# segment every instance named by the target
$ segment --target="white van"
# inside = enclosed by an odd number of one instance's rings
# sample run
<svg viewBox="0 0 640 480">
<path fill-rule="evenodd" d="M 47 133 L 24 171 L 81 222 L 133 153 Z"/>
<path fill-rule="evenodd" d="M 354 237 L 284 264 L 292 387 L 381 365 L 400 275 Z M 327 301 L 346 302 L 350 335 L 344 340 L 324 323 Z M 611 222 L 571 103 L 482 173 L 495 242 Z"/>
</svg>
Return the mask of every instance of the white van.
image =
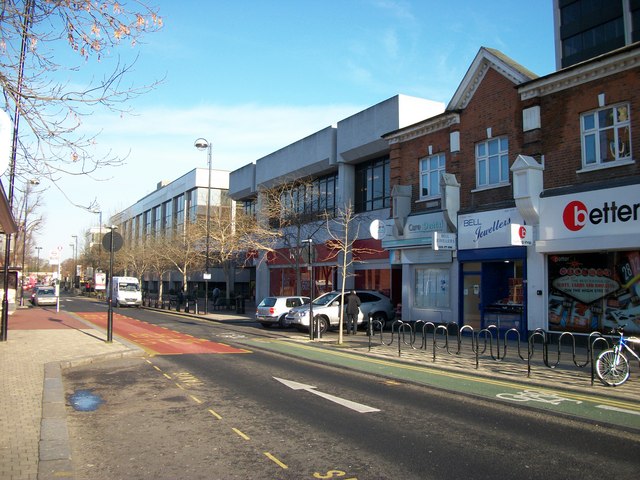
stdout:
<svg viewBox="0 0 640 480">
<path fill-rule="evenodd" d="M 112 279 L 112 285 L 111 292 L 112 304 L 117 307 L 124 306 L 131 306 L 140 307 L 142 303 L 142 299 L 140 285 L 138 279 L 134 277 L 114 276 Z"/>
</svg>

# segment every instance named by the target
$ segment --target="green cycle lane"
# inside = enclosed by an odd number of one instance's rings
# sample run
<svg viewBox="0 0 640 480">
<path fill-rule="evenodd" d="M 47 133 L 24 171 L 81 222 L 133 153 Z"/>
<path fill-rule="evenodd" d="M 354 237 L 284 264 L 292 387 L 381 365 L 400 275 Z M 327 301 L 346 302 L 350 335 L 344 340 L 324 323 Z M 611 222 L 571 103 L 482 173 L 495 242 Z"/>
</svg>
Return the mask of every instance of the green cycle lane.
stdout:
<svg viewBox="0 0 640 480">
<path fill-rule="evenodd" d="M 240 341 L 251 348 L 276 352 L 330 365 L 334 365 L 385 377 L 390 379 L 406 381 L 455 392 L 474 395 L 485 398 L 578 417 L 601 423 L 616 425 L 640 430 L 640 402 L 636 399 L 623 400 L 584 392 L 549 388 L 505 379 L 449 370 L 423 365 L 401 362 L 359 353 L 354 353 L 336 345 L 332 346 L 278 339 L 251 339 L 245 338 Z"/>
</svg>

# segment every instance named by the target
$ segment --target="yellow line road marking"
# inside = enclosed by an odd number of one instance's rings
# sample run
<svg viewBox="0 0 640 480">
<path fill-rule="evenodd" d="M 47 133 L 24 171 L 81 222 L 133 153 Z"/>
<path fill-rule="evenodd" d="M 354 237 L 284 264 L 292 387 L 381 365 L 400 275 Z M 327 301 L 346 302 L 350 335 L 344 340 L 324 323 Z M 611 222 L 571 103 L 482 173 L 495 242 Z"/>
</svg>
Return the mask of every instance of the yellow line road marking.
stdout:
<svg viewBox="0 0 640 480">
<path fill-rule="evenodd" d="M 282 462 L 270 453 L 268 452 L 264 452 L 264 455 L 283 469 L 288 469 L 288 466 Z"/>
<path fill-rule="evenodd" d="M 189 396 L 197 403 L 200 404 L 204 403 L 201 400 L 196 397 L 192 395 Z"/>
<path fill-rule="evenodd" d="M 249 437 L 238 429 L 232 427 L 232 430 L 242 438 L 245 440 L 249 440 L 251 438 Z"/>
<path fill-rule="evenodd" d="M 207 410 L 215 417 L 219 420 L 223 419 L 222 418 L 220 415 L 211 409 Z"/>
</svg>

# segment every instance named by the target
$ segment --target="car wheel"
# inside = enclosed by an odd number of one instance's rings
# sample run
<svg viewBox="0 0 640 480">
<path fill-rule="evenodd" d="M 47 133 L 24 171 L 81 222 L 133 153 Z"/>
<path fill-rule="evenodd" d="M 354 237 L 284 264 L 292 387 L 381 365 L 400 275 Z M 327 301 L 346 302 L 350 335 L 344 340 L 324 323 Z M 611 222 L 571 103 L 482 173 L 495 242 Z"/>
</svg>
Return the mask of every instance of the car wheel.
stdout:
<svg viewBox="0 0 640 480">
<path fill-rule="evenodd" d="M 283 315 L 279 318 L 278 323 L 279 328 L 286 328 L 285 321 L 285 319 L 286 315 Z"/>
<path fill-rule="evenodd" d="M 384 329 L 386 325 L 387 319 L 387 315 L 383 312 L 377 312 L 372 315 L 372 322 L 379 322 L 383 326 L 380 328 Z M 374 327 L 375 329 L 375 325 L 374 323 Z"/>
<path fill-rule="evenodd" d="M 327 318 L 323 316 L 316 316 L 315 318 L 319 325 L 320 333 L 322 334 L 326 333 L 329 327 L 329 322 Z"/>
</svg>

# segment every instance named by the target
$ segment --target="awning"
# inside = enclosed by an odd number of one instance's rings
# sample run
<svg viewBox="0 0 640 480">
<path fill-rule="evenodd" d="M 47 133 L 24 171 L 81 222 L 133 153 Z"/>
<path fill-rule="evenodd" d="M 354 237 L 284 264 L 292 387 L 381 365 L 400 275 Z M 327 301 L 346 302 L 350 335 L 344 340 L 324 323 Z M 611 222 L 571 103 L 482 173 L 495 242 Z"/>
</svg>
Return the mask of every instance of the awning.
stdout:
<svg viewBox="0 0 640 480">
<path fill-rule="evenodd" d="M 7 234 L 13 234 L 18 231 L 18 227 L 14 220 L 4 188 L 0 180 L 0 233 Z"/>
</svg>

